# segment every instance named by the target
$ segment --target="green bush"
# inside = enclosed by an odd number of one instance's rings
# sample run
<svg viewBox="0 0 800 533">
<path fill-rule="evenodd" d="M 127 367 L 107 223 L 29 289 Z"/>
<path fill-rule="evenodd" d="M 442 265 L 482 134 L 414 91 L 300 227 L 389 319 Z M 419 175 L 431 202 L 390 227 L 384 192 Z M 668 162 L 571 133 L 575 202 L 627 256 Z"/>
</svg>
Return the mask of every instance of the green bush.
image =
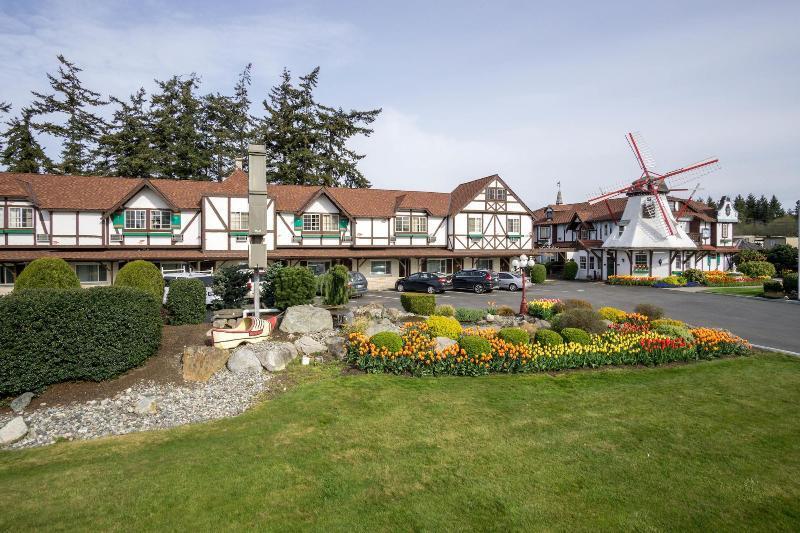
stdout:
<svg viewBox="0 0 800 533">
<path fill-rule="evenodd" d="M 281 263 L 274 263 L 268 267 L 261 276 L 261 304 L 265 307 L 275 307 L 275 280 L 278 274 L 285 266 Z"/>
<path fill-rule="evenodd" d="M 158 349 L 161 337 L 162 320 L 160 314 L 160 301 L 136 289 L 125 287 L 96 287 L 88 289 L 34 289 L 18 291 L 0 299 L 0 396 L 16 394 L 27 391 L 37 391 L 50 384 L 74 380 L 91 380 L 98 381 L 110 378 L 142 363 Z"/>
<path fill-rule="evenodd" d="M 662 323 L 650 328 L 653 331 L 662 335 L 674 338 L 681 338 L 688 342 L 693 342 L 694 339 L 688 328 L 672 324 L 664 324 Z"/>
<path fill-rule="evenodd" d="M 686 281 L 687 281 L 684 277 L 680 276 L 671 275 L 659 280 L 662 284 L 663 283 L 677 287 L 686 285 Z"/>
<path fill-rule="evenodd" d="M 507 328 L 503 328 L 498 331 L 497 336 L 501 339 L 509 343 L 515 344 L 517 345 L 528 344 L 530 337 L 528 332 L 520 328 L 514 327 L 509 327 Z"/>
<path fill-rule="evenodd" d="M 403 341 L 400 335 L 394 332 L 387 331 L 377 333 L 370 338 L 370 342 L 378 348 L 387 348 L 389 352 L 396 353 L 402 349 L 403 345 Z"/>
<path fill-rule="evenodd" d="M 561 313 L 567 310 L 576 309 L 593 309 L 592 305 L 588 301 L 579 299 L 565 299 L 557 303 L 553 307 L 553 314 Z"/>
<path fill-rule="evenodd" d="M 313 274 L 307 267 L 284 267 L 276 274 L 274 282 L 275 286 L 275 307 L 281 309 L 285 309 L 292 306 L 308 304 L 312 302 L 315 295 L 315 286 L 316 282 Z"/>
<path fill-rule="evenodd" d="M 63 259 L 53 257 L 51 258 L 42 258 L 36 259 L 26 266 L 16 279 L 14 286 L 16 290 L 23 289 L 46 288 L 80 288 L 80 283 L 74 270 Z"/>
<path fill-rule="evenodd" d="M 461 337 L 458 342 L 460 348 L 464 350 L 467 356 L 472 358 L 479 357 L 482 355 L 487 355 L 492 353 L 492 347 L 490 342 L 485 338 L 475 335 L 467 335 Z"/>
<path fill-rule="evenodd" d="M 767 259 L 766 255 L 757 250 L 753 249 L 743 249 L 734 255 L 733 259 L 734 263 L 738 265 L 746 262 L 755 261 L 766 261 Z"/>
<path fill-rule="evenodd" d="M 343 305 L 348 303 L 350 294 L 349 286 L 350 280 L 349 270 L 344 265 L 335 265 L 326 273 L 327 279 L 323 293 L 323 302 L 327 305 Z"/>
<path fill-rule="evenodd" d="M 765 277 L 774 277 L 776 273 L 776 269 L 773 264 L 765 261 L 750 261 L 738 265 L 738 270 L 744 275 L 752 278 Z"/>
<path fill-rule="evenodd" d="M 561 331 L 566 328 L 576 328 L 584 330 L 591 333 L 602 333 L 607 329 L 600 314 L 593 310 L 582 308 L 576 308 L 567 310 L 562 313 L 556 315 L 552 320 L 552 326 L 555 331 Z"/>
<path fill-rule="evenodd" d="M 460 322 L 476 322 L 483 319 L 486 315 L 486 311 L 482 309 L 470 308 L 466 308 L 460 307 L 455 309 L 455 318 Z"/>
<path fill-rule="evenodd" d="M 615 323 L 623 322 L 627 316 L 626 312 L 620 309 L 612 307 L 603 307 L 598 310 L 598 312 L 603 319 L 608 320 Z"/>
<path fill-rule="evenodd" d="M 531 269 L 531 273 L 530 277 L 532 283 L 539 284 L 544 283 L 546 279 L 547 273 L 546 267 L 541 264 L 535 264 Z"/>
<path fill-rule="evenodd" d="M 639 304 L 634 308 L 634 312 L 645 316 L 651 321 L 661 319 L 664 315 L 664 309 L 658 306 L 652 304 L 642 303 L 644 304 Z"/>
<path fill-rule="evenodd" d="M 455 309 L 452 305 L 446 304 L 436 306 L 435 310 L 433 314 L 439 316 L 447 316 L 451 317 L 455 316 Z"/>
<path fill-rule="evenodd" d="M 158 302 L 162 302 L 164 290 L 164 279 L 159 269 L 153 263 L 142 260 L 137 260 L 126 264 L 120 269 L 114 281 L 114 285 L 120 287 L 130 287 L 144 291 L 153 296 Z"/>
<path fill-rule="evenodd" d="M 681 327 L 686 327 L 685 323 L 679 320 L 667 318 L 662 318 L 654 320 L 650 323 L 651 328 L 656 328 L 662 325 L 669 325 Z"/>
<path fill-rule="evenodd" d="M 515 310 L 509 306 L 503 305 L 496 309 L 494 314 L 505 317 L 514 316 L 517 314 Z"/>
<path fill-rule="evenodd" d="M 796 269 L 798 265 L 798 250 L 796 247 L 786 244 L 782 244 L 774 247 L 766 252 L 767 260 L 774 265 L 777 271 L 790 270 Z"/>
<path fill-rule="evenodd" d="M 798 290 L 798 273 L 788 273 L 783 275 L 783 282 L 784 290 L 788 293 Z"/>
<path fill-rule="evenodd" d="M 169 323 L 173 325 L 192 324 L 199 324 L 204 322 L 206 318 L 206 290 L 204 284 L 199 279 L 185 278 L 176 278 L 169 283 L 166 305 Z"/>
<path fill-rule="evenodd" d="M 697 269 L 687 269 L 683 272 L 682 276 L 688 282 L 705 283 L 706 279 L 705 273 L 701 270 Z"/>
<path fill-rule="evenodd" d="M 401 304 L 405 311 L 419 315 L 431 315 L 435 313 L 436 303 L 435 295 L 431 294 L 423 294 L 401 293 Z"/>
<path fill-rule="evenodd" d="M 545 329 L 539 329 L 536 333 L 534 337 L 535 342 L 542 345 L 547 346 L 553 346 L 565 343 L 563 339 L 556 331 Z"/>
<path fill-rule="evenodd" d="M 784 287 L 781 281 L 775 280 L 768 280 L 763 283 L 763 288 L 764 292 L 780 293 L 784 293 Z"/>
<path fill-rule="evenodd" d="M 585 331 L 581 329 L 575 328 L 565 328 L 560 332 L 565 342 L 571 342 L 579 344 L 589 344 L 591 341 L 591 336 Z"/>
<path fill-rule="evenodd" d="M 220 300 L 215 303 L 215 307 L 224 308 L 238 308 L 242 306 L 249 290 L 247 286 L 252 274 L 246 267 L 239 265 L 229 265 L 218 268 L 214 273 L 213 278 L 213 292 Z"/>
<path fill-rule="evenodd" d="M 565 263 L 563 271 L 563 280 L 574 280 L 578 272 L 578 265 L 575 261 L 571 259 Z"/>
<path fill-rule="evenodd" d="M 461 335 L 462 329 L 461 325 L 458 320 L 452 317 L 440 316 L 429 316 L 426 322 L 428 326 L 429 332 L 433 337 L 446 337 L 455 340 Z"/>
</svg>

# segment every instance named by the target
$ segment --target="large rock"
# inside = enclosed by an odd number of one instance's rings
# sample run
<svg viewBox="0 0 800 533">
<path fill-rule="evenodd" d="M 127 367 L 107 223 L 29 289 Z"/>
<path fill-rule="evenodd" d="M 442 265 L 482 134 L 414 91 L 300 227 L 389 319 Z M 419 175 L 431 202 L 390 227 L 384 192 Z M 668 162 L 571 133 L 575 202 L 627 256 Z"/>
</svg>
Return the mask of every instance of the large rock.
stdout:
<svg viewBox="0 0 800 533">
<path fill-rule="evenodd" d="M 234 373 L 257 372 L 261 372 L 261 363 L 257 356 L 255 351 L 251 345 L 245 345 L 237 348 L 231 355 L 227 362 L 227 366 L 230 371 Z"/>
<path fill-rule="evenodd" d="M 158 410 L 157 401 L 151 396 L 143 396 L 138 399 L 134 407 L 135 413 L 141 415 L 149 415 L 156 414 Z"/>
<path fill-rule="evenodd" d="M 344 308 L 346 309 L 339 309 L 331 310 L 332 319 L 335 326 L 340 327 L 344 327 L 352 323 L 354 319 L 354 314 L 351 310 Z"/>
<path fill-rule="evenodd" d="M 287 342 L 270 342 L 259 345 L 256 355 L 261 365 L 267 370 L 271 372 L 284 370 L 289 362 L 298 356 L 298 351 L 294 344 Z"/>
<path fill-rule="evenodd" d="M 280 330 L 287 333 L 314 333 L 333 328 L 333 322 L 331 314 L 329 310 L 311 305 L 291 306 L 286 311 L 280 326 Z"/>
<path fill-rule="evenodd" d="M 456 344 L 456 341 L 447 337 L 435 337 L 436 345 L 436 351 L 442 351 L 452 345 Z"/>
<path fill-rule="evenodd" d="M 17 416 L 0 429 L 0 445 L 10 444 L 23 438 L 28 432 L 28 427 L 21 416 Z"/>
<path fill-rule="evenodd" d="M 344 360 L 347 355 L 347 350 L 345 340 L 343 337 L 333 336 L 335 337 L 330 337 L 325 340 L 326 346 L 329 353 L 335 358 L 339 360 Z"/>
<path fill-rule="evenodd" d="M 305 335 L 293 343 L 298 350 L 298 351 L 305 355 L 311 355 L 326 352 L 327 350 L 326 346 L 312 337 L 307 335 Z"/>
<path fill-rule="evenodd" d="M 11 401 L 10 407 L 14 413 L 19 414 L 23 412 L 25 408 L 29 405 L 34 396 L 33 392 L 26 392 Z"/>
<path fill-rule="evenodd" d="M 401 329 L 393 324 L 387 319 L 382 319 L 381 321 L 376 323 L 372 324 L 366 328 L 365 333 L 366 337 L 370 337 L 380 332 L 389 331 L 394 332 L 399 334 L 401 331 Z"/>
<path fill-rule="evenodd" d="M 189 346 L 184 348 L 183 357 L 183 376 L 184 380 L 206 382 L 213 375 L 224 367 L 230 356 L 230 351 L 221 348 L 208 346 Z"/>
<path fill-rule="evenodd" d="M 385 309 L 383 305 L 378 303 L 371 303 L 359 307 L 355 309 L 355 316 L 367 316 L 373 319 L 380 319 L 384 317 Z"/>
<path fill-rule="evenodd" d="M 552 326 L 550 322 L 542 319 L 537 318 L 533 320 L 533 324 L 539 329 L 551 329 Z"/>
</svg>

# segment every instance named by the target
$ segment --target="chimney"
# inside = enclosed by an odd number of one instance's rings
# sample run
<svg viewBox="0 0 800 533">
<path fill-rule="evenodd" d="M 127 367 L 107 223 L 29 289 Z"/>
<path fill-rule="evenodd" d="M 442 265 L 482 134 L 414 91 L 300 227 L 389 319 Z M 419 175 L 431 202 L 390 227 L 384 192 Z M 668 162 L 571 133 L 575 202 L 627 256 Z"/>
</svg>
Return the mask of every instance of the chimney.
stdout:
<svg viewBox="0 0 800 533">
<path fill-rule="evenodd" d="M 558 182 L 557 183 L 558 189 L 556 201 L 556 205 L 562 205 L 563 201 L 561 189 L 561 185 L 560 181 Z"/>
</svg>

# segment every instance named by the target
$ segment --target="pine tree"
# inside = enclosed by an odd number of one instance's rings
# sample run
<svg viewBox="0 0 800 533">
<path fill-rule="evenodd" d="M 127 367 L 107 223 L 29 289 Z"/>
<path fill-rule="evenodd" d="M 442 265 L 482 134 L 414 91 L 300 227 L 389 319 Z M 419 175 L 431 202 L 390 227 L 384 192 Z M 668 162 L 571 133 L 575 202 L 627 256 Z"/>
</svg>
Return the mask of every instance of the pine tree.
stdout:
<svg viewBox="0 0 800 533">
<path fill-rule="evenodd" d="M 37 141 L 32 130 L 31 117 L 33 113 L 30 108 L 23 108 L 20 117 L 16 117 L 7 122 L 8 128 L 2 135 L 4 142 L 4 147 L 0 155 L 0 161 L 8 172 L 33 173 L 50 172 L 53 164 Z"/>
<path fill-rule="evenodd" d="M 774 194 L 769 201 L 768 212 L 768 222 L 780 217 L 783 217 L 786 213 L 783 207 L 780 202 Z"/>
<path fill-rule="evenodd" d="M 755 196 L 753 193 L 749 193 L 745 201 L 745 221 L 750 222 L 754 222 L 756 219 L 757 205 L 757 201 Z"/>
<path fill-rule="evenodd" d="M 146 108 L 147 98 L 144 88 L 140 88 L 136 93 L 132 94 L 127 102 L 111 96 L 111 101 L 120 107 L 115 111 L 108 132 L 101 137 L 99 153 L 106 166 L 105 173 L 120 176 L 145 178 L 155 174 L 154 160 L 155 156 L 151 146 L 151 134 L 149 126 L 149 112 Z"/>
<path fill-rule="evenodd" d="M 757 201 L 756 206 L 755 217 L 754 215 L 755 220 L 766 223 L 768 221 L 769 203 L 765 196 L 761 195 Z"/>
<path fill-rule="evenodd" d="M 200 84 L 200 80 L 194 73 L 187 78 L 175 76 L 165 81 L 156 81 L 160 91 L 152 95 L 151 100 L 150 122 L 151 138 L 153 153 L 154 171 L 159 177 L 181 179 L 206 180 L 211 178 L 212 161 L 206 142 L 207 133 L 203 118 L 203 101 L 194 94 Z"/>
<path fill-rule="evenodd" d="M 739 193 L 733 201 L 734 207 L 738 213 L 741 220 L 744 221 L 746 212 L 746 207 L 744 198 Z"/>
<path fill-rule="evenodd" d="M 706 204 L 710 207 L 716 209 L 717 209 L 717 202 L 709 195 L 706 201 Z"/>
<path fill-rule="evenodd" d="M 47 74 L 53 93 L 45 94 L 32 91 L 37 100 L 32 103 L 33 114 L 38 115 L 63 115 L 66 120 L 62 122 L 52 121 L 45 121 L 32 124 L 36 130 L 52 135 L 60 139 L 62 143 L 61 160 L 55 169 L 61 174 L 85 174 L 91 172 L 94 166 L 95 151 L 99 137 L 104 133 L 106 125 L 102 119 L 94 113 L 95 109 L 108 103 L 101 99 L 100 94 L 84 87 L 79 77 L 81 69 L 59 54 L 58 59 L 59 63 L 58 76 Z"/>
<path fill-rule="evenodd" d="M 8 113 L 9 112 L 11 108 L 11 104 L 3 101 L 0 101 L 0 112 L 4 113 Z"/>
</svg>

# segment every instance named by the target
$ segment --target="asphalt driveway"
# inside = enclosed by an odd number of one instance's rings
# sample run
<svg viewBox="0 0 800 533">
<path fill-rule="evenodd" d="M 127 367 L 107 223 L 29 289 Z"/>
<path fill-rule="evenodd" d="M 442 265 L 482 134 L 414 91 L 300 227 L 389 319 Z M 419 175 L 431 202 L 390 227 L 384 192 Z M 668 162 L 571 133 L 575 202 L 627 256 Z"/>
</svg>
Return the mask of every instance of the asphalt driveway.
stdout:
<svg viewBox="0 0 800 533">
<path fill-rule="evenodd" d="M 528 286 L 528 299 L 541 298 L 580 298 L 591 302 L 595 307 L 614 306 L 630 312 L 638 303 L 651 303 L 663 307 L 668 316 L 694 324 L 727 329 L 757 345 L 800 353 L 800 303 L 740 297 L 727 295 L 638 287 L 611 286 L 598 282 L 584 282 L 548 281 L 544 285 Z M 437 296 L 437 302 L 450 304 L 456 307 L 486 307 L 491 300 L 498 305 L 509 305 L 515 309 L 519 307 L 521 292 L 495 291 L 491 293 L 479 295 L 463 292 L 450 291 Z M 394 291 L 371 291 L 358 300 L 358 304 L 380 302 L 386 306 L 400 308 L 400 295 Z"/>
</svg>

